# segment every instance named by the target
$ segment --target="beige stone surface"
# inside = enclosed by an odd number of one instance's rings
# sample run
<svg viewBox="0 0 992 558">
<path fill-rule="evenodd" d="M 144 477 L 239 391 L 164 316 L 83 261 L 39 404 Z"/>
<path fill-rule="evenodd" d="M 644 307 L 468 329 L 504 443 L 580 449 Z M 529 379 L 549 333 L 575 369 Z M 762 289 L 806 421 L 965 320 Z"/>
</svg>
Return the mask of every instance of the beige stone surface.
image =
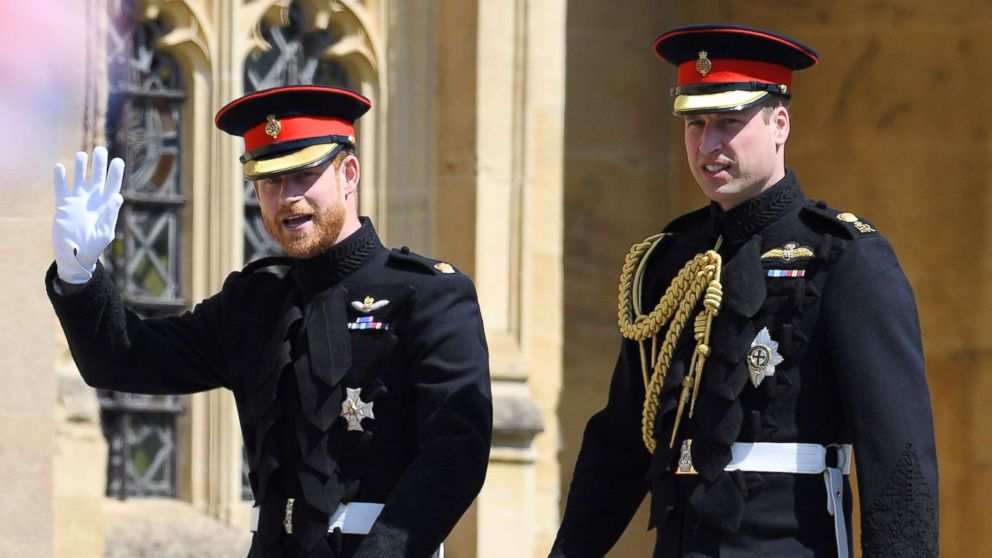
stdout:
<svg viewBox="0 0 992 558">
<path fill-rule="evenodd" d="M 0 244 L 0 261 L 4 262 L 3 287 L 0 291 L 0 307 L 4 308 L 4 319 L 0 321 L 0 362 L 4 386 L 0 393 L 0 486 L 5 486 L 0 504 L 0 556 L 28 556 L 45 558 L 53 554 L 53 480 L 52 457 L 54 446 L 53 408 L 55 397 L 55 383 L 53 369 L 53 318 L 44 294 L 42 277 L 50 258 L 49 237 L 50 217 L 11 216 L 0 208 L 0 238 L 8 239 Z M 22 186 L 39 178 L 30 171 L 19 176 Z M 37 214 L 39 208 L 26 206 L 16 211 Z M 50 181 L 50 170 L 43 174 Z"/>
<path fill-rule="evenodd" d="M 211 518 L 186 503 L 170 499 L 134 499 L 123 501 L 108 499 L 103 502 L 106 513 L 107 547 L 105 558 L 243 558 L 247 555 L 251 539 L 251 532 L 242 526 L 233 527 Z"/>
<path fill-rule="evenodd" d="M 51 455 L 53 450 L 53 425 L 50 417 L 25 414 L 0 414 L 0 485 L 5 487 L 4 498 L 0 499 L 0 550 L 0 556 L 13 558 L 27 556 L 42 558 L 52 557 L 54 540 L 53 531 L 53 501 Z"/>
<path fill-rule="evenodd" d="M 99 407 L 94 390 L 85 385 L 72 364 L 64 365 L 58 367 L 58 394 L 55 411 L 56 432 L 53 465 L 55 516 L 55 557 L 60 558 L 101 558 L 104 553 L 104 530 L 103 499 L 106 488 L 107 445 L 100 428 Z"/>
</svg>

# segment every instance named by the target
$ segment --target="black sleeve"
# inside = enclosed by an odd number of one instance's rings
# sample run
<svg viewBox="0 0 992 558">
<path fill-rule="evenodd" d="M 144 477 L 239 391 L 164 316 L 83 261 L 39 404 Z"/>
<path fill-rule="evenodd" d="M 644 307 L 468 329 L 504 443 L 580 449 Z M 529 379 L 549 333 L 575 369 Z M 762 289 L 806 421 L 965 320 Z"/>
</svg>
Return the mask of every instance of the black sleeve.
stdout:
<svg viewBox="0 0 992 558">
<path fill-rule="evenodd" d="M 651 458 L 641 439 L 641 416 L 644 400 L 644 390 L 637 344 L 624 340 L 612 378 L 607 405 L 590 419 L 587 425 L 570 486 L 563 518 L 550 556 L 558 558 L 601 557 L 616 543 L 647 493 L 648 487 L 645 477 Z"/>
<path fill-rule="evenodd" d="M 824 292 L 824 307 L 833 365 L 837 374 L 844 415 L 852 431 L 861 507 L 862 547 L 864 558 L 900 556 L 936 556 L 938 552 L 938 477 L 930 400 L 925 372 L 918 318 L 912 291 L 888 243 L 879 235 L 853 240 L 835 265 Z"/>
<path fill-rule="evenodd" d="M 227 376 L 218 336 L 221 329 L 220 295 L 205 300 L 192 311 L 176 317 L 143 319 L 124 307 L 119 293 L 103 267 L 98 263 L 92 279 L 79 292 L 63 296 L 54 290 L 56 274 L 55 263 L 50 267 L 45 279 L 47 292 L 67 339 L 71 354 L 83 378 L 89 386 L 135 393 L 158 394 L 175 394 L 196 392 L 218 387 L 230 387 L 232 382 Z"/>
<path fill-rule="evenodd" d="M 384 509 L 355 554 L 356 558 L 396 556 L 427 558 L 434 552 L 471 504 L 483 484 L 487 467 L 492 433 L 492 403 L 487 348 L 475 288 L 466 276 L 440 276 L 419 289 L 410 319 L 410 368 L 415 389 L 419 454 L 402 475 L 385 503 Z"/>
</svg>

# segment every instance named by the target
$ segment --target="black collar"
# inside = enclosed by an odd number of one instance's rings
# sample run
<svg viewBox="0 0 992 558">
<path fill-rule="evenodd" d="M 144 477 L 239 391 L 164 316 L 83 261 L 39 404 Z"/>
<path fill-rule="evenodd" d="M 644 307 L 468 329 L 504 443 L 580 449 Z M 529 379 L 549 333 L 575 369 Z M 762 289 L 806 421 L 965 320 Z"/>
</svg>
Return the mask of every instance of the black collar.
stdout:
<svg viewBox="0 0 992 558">
<path fill-rule="evenodd" d="M 711 224 L 715 235 L 723 235 L 724 244 L 735 245 L 741 243 L 773 222 L 804 201 L 805 197 L 801 191 L 792 171 L 787 169 L 785 176 L 769 189 L 728 211 L 724 212 L 716 202 L 711 202 Z"/>
<path fill-rule="evenodd" d="M 293 278 L 303 289 L 305 294 L 312 296 L 337 283 L 360 267 L 377 249 L 381 249 L 382 245 L 369 217 L 360 217 L 361 226 L 349 236 L 326 251 L 310 259 L 298 260 L 292 269 Z"/>
</svg>

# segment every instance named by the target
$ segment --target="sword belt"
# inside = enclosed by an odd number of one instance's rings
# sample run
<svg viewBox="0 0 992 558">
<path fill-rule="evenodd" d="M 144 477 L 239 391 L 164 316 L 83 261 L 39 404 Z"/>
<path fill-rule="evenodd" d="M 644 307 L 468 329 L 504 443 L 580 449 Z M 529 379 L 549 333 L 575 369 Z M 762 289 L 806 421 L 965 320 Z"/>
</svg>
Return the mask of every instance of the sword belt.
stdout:
<svg viewBox="0 0 992 558">
<path fill-rule="evenodd" d="M 853 452 L 852 444 L 837 444 L 825 445 L 802 443 L 738 443 L 732 444 L 732 458 L 725 470 L 771 473 L 822 474 L 826 488 L 828 512 L 833 518 L 835 536 L 839 558 L 849 558 L 847 533 L 843 509 L 843 475 L 849 475 Z M 690 475 L 697 474 L 691 463 L 691 440 L 687 439 L 682 442 L 679 464 L 675 475 Z M 836 454 L 836 464 L 828 464 L 828 457 L 832 452 Z"/>
</svg>

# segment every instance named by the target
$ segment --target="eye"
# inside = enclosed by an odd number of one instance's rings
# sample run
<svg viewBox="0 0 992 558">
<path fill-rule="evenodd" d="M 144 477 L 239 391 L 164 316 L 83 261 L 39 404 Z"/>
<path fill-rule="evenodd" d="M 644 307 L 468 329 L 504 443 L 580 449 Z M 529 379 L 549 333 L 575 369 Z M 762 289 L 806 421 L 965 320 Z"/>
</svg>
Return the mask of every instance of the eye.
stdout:
<svg viewBox="0 0 992 558">
<path fill-rule="evenodd" d="M 703 125 L 703 119 L 686 119 L 685 124 L 686 128 L 697 128 Z"/>
</svg>

